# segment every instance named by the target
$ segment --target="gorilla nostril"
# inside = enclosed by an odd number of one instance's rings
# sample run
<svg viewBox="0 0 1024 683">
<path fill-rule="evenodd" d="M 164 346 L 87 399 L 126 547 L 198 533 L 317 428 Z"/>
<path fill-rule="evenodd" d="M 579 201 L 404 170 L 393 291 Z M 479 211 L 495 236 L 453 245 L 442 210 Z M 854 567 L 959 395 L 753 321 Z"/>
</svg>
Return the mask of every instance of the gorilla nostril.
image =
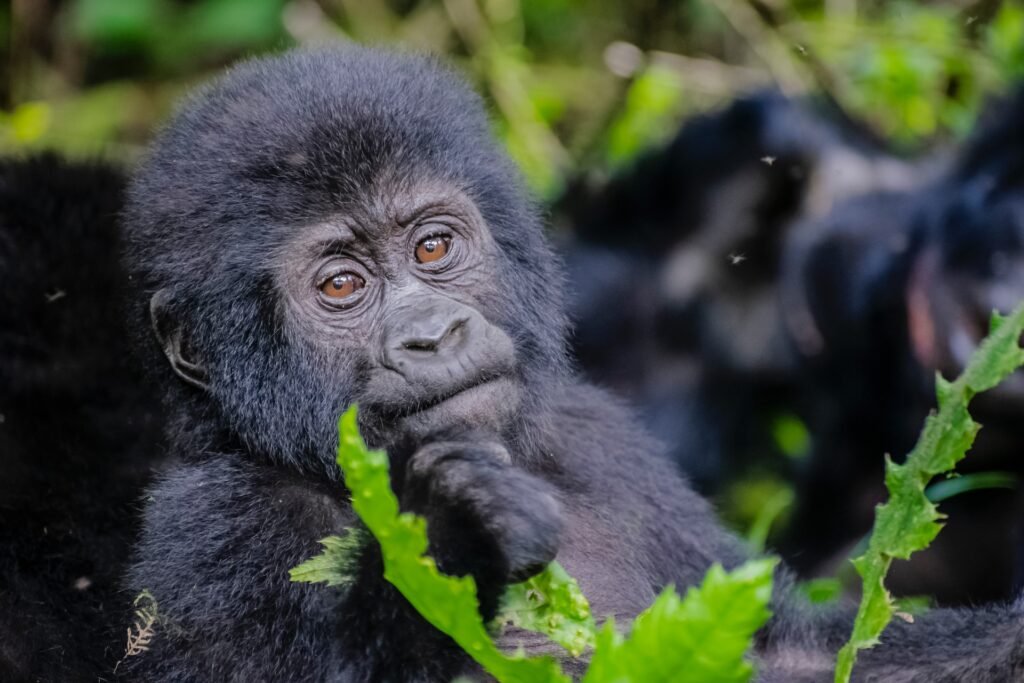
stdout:
<svg viewBox="0 0 1024 683">
<path fill-rule="evenodd" d="M 446 342 L 456 342 L 462 338 L 468 319 L 466 318 L 462 318 L 452 322 L 446 331 L 441 341 L 442 344 Z"/>
<path fill-rule="evenodd" d="M 401 350 L 422 353 L 436 353 L 444 346 L 457 342 L 463 336 L 463 332 L 468 320 L 467 318 L 460 318 L 450 322 L 443 330 L 436 334 L 412 336 L 402 340 L 399 345 Z"/>
<path fill-rule="evenodd" d="M 437 350 L 437 344 L 430 340 L 416 339 L 402 341 L 402 349 L 417 352 L 432 352 Z"/>
</svg>

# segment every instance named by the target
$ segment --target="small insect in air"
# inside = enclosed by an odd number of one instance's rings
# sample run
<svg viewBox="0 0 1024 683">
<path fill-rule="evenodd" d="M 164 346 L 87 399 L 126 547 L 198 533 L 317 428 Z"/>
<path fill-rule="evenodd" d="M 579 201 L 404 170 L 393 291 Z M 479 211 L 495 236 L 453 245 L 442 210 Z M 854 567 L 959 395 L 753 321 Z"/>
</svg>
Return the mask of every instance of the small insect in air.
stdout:
<svg viewBox="0 0 1024 683">
<path fill-rule="evenodd" d="M 731 253 L 728 257 L 731 265 L 738 265 L 747 259 L 745 255 L 741 253 Z"/>
<path fill-rule="evenodd" d="M 772 166 L 776 160 L 776 157 L 772 156 L 766 156 L 759 159 L 768 166 Z"/>
</svg>

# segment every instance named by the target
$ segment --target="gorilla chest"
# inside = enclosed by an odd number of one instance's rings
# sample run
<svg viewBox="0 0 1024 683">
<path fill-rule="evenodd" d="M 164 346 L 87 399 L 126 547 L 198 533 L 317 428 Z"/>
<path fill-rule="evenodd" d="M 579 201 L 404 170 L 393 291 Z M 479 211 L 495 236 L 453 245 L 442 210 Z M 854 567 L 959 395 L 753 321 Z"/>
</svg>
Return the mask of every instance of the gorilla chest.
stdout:
<svg viewBox="0 0 1024 683">
<path fill-rule="evenodd" d="M 566 536 L 556 559 L 576 579 L 590 604 L 592 613 L 599 622 L 611 616 L 621 623 L 632 619 L 656 598 L 655 581 L 651 575 L 644 554 L 631 542 L 631 536 L 590 515 L 570 513 Z"/>
</svg>

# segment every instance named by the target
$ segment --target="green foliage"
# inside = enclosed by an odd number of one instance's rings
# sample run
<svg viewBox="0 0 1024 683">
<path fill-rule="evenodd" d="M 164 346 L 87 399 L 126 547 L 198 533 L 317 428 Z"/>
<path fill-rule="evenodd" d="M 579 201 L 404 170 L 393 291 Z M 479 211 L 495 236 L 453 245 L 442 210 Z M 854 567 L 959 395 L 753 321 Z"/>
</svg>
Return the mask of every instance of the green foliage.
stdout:
<svg viewBox="0 0 1024 683">
<path fill-rule="evenodd" d="M 986 32 L 985 41 L 985 49 L 1008 79 L 1018 79 L 1024 77 L 1024 5 L 1007 1 L 1003 2 L 999 12 Z"/>
<path fill-rule="evenodd" d="M 768 620 L 774 558 L 750 562 L 729 574 L 716 564 L 707 573 L 701 586 L 689 589 L 682 600 L 672 588 L 665 589 L 652 605 L 635 619 L 629 637 L 624 638 L 617 633 L 611 620 L 606 623 L 599 634 L 590 666 L 582 683 L 632 682 L 728 683 L 748 681 L 753 673 L 753 666 L 743 658 L 756 631 Z"/>
<path fill-rule="evenodd" d="M 197 5 L 187 18 L 191 42 L 201 48 L 229 51 L 242 50 L 263 46 L 272 46 L 282 35 L 281 14 L 284 4 L 283 0 L 208 0 Z"/>
<path fill-rule="evenodd" d="M 587 683 L 665 683 L 685 680 L 689 683 L 722 683 L 748 681 L 754 670 L 745 657 L 756 631 L 767 621 L 775 559 L 754 560 L 728 574 L 717 564 L 709 570 L 700 588 L 691 588 L 682 600 L 671 587 L 664 590 L 654 604 L 637 617 L 627 638 L 620 635 L 610 619 L 598 635 L 588 604 L 575 581 L 556 562 L 528 581 L 507 588 L 500 613 L 490 630 L 481 621 L 473 578 L 443 576 L 426 552 L 428 544 L 424 519 L 401 511 L 390 484 L 387 454 L 367 449 L 358 432 L 355 406 L 340 417 L 338 459 L 354 509 L 380 546 L 385 576 L 428 622 L 451 637 L 490 674 L 502 683 L 570 683 L 556 660 L 548 656 L 528 658 L 520 650 L 510 656 L 500 651 L 491 634 L 508 624 L 545 634 L 576 657 L 593 648 L 591 664 L 583 680 Z M 320 582 L 343 587 L 350 585 L 362 540 L 351 530 L 346 536 L 322 540 L 325 552 L 291 570 L 292 581 Z"/>
<path fill-rule="evenodd" d="M 948 130 L 960 136 L 969 130 L 987 92 L 1002 88 L 1021 74 L 1024 58 L 1024 13 L 1012 3 L 1007 3 L 989 26 L 984 26 L 979 41 L 970 38 L 979 17 L 966 16 L 950 5 L 896 2 L 883 5 L 877 13 L 863 13 L 857 18 L 827 16 L 808 20 L 802 29 L 809 43 L 828 65 L 836 81 L 836 93 L 843 105 L 898 141 L 913 143 Z"/>
<path fill-rule="evenodd" d="M 283 38 L 282 12 L 286 0 L 205 0 L 185 5 L 168 0 L 76 0 L 71 9 L 71 30 L 75 39 L 98 54 L 131 55 L 142 57 L 158 71 L 172 72 L 195 66 L 197 60 L 213 58 L 220 55 L 241 54 L 248 50 L 271 48 Z"/>
<path fill-rule="evenodd" d="M 596 627 L 587 602 L 576 582 L 556 561 L 550 564 L 544 571 L 522 583 L 509 587 L 503 597 L 501 610 L 495 621 L 500 625 L 510 625 L 545 634 L 569 652 L 573 657 L 578 657 L 594 645 Z"/>
<path fill-rule="evenodd" d="M 545 199 L 554 199 L 579 171 L 614 172 L 674 133 L 683 114 L 708 108 L 777 76 L 785 89 L 813 91 L 825 82 L 842 106 L 899 140 L 911 143 L 968 130 L 985 95 L 1024 75 L 1024 9 L 1019 2 L 1003 2 L 995 16 L 966 17 L 963 4 L 947 0 L 924 4 L 910 2 L 858 3 L 855 17 L 818 0 L 772 2 L 773 27 L 758 12 L 735 13 L 747 0 L 624 3 L 605 0 L 267 0 L 68 0 L 57 4 L 58 17 L 47 27 L 36 26 L 28 2 L 0 12 L 0 24 L 33 26 L 27 40 L 12 42 L 9 109 L 32 102 L 46 103 L 52 115 L 46 135 L 26 138 L 0 132 L 0 149 L 6 151 L 45 146 L 75 153 L 106 153 L 132 160 L 149 131 L 166 118 L 175 95 L 238 57 L 337 38 L 380 44 L 398 44 L 447 55 L 464 66 L 491 107 L 497 132 L 533 190 Z M 792 44 L 806 45 L 829 78 L 819 81 Z M 110 126 L 78 115 L 103 99 Z M 626 68 L 611 55 L 613 45 L 623 47 L 636 63 Z"/>
<path fill-rule="evenodd" d="M 852 561 L 863 581 L 863 594 L 850 639 L 839 652 L 835 674 L 836 683 L 846 683 L 850 679 L 858 650 L 874 646 L 893 616 L 895 609 L 892 597 L 884 587 L 884 580 L 893 559 L 908 559 L 911 554 L 928 546 L 941 529 L 943 516 L 925 494 L 926 487 L 934 477 L 951 471 L 966 454 L 980 428 L 970 417 L 967 408 L 973 395 L 991 388 L 1024 364 L 1024 350 L 1018 345 L 1024 330 L 1024 304 L 1007 317 L 993 316 L 989 335 L 975 352 L 961 376 L 952 382 L 936 377 L 938 411 L 929 416 L 917 443 L 902 466 L 886 458 L 886 483 L 890 500 L 877 507 L 875 520 L 867 551 Z"/>
<path fill-rule="evenodd" d="M 606 162 L 613 167 L 620 166 L 636 157 L 639 152 L 660 142 L 673 131 L 673 125 L 682 111 L 683 86 L 675 72 L 655 65 L 646 69 L 631 84 L 626 95 L 625 103 L 620 114 L 609 128 L 606 150 Z"/>
<path fill-rule="evenodd" d="M 833 602 L 839 599 L 842 594 L 843 587 L 841 581 L 835 578 L 827 577 L 822 577 L 809 580 L 799 584 L 799 588 L 805 597 L 813 604 L 825 604 Z"/>
<path fill-rule="evenodd" d="M 777 416 L 772 420 L 771 427 L 773 439 L 777 448 L 788 457 L 794 459 L 800 459 L 807 456 L 811 448 L 811 435 L 805 423 L 797 415 L 790 413 L 784 413 Z"/>
<path fill-rule="evenodd" d="M 772 532 L 784 522 L 795 498 L 795 492 L 792 484 L 784 479 L 768 472 L 755 471 L 749 475 L 732 482 L 717 502 L 717 506 L 725 522 L 744 536 L 751 552 L 756 554 L 763 551 Z"/>
<path fill-rule="evenodd" d="M 554 197 L 562 188 L 562 183 L 569 161 L 561 144 L 551 130 L 551 121 L 560 114 L 563 103 L 549 91 L 535 87 L 531 80 L 520 50 L 491 46 L 481 56 L 485 78 L 491 85 L 491 93 L 503 113 L 498 130 L 510 155 L 520 167 L 534 191 L 545 197 Z"/>
<path fill-rule="evenodd" d="M 348 587 L 354 582 L 360 554 L 366 541 L 364 532 L 357 528 L 351 528 L 342 536 L 330 536 L 320 541 L 325 551 L 290 570 L 290 577 L 293 582 L 323 583 L 333 587 Z"/>
<path fill-rule="evenodd" d="M 906 596 L 894 599 L 895 615 L 908 621 L 912 621 L 912 617 L 928 612 L 933 606 L 933 599 L 929 596 Z"/>
<path fill-rule="evenodd" d="M 1016 488 L 1018 481 L 1017 476 L 1011 472 L 993 471 L 986 471 L 953 476 L 929 485 L 924 493 L 931 502 L 938 503 L 950 498 L 970 491 L 991 489 L 995 488 L 1012 490 Z"/>
<path fill-rule="evenodd" d="M 100 44 L 112 52 L 129 50 L 139 48 L 157 40 L 161 25 L 166 19 L 167 4 L 161 0 L 133 0 L 129 3 L 122 0 L 79 0 L 73 7 L 73 30 L 78 38 L 89 43 Z"/>
<path fill-rule="evenodd" d="M 115 152 L 132 159 L 141 149 L 142 137 L 134 139 L 137 145 L 130 144 L 131 131 L 138 131 L 139 136 L 144 135 L 147 117 L 154 106 L 162 106 L 170 101 L 174 94 L 169 90 L 161 91 L 156 99 L 139 85 L 124 81 L 94 87 L 74 98 L 43 102 L 35 101 L 22 104 L 9 115 L 0 112 L 0 151 L 12 148 L 23 150 L 56 148 L 69 155 L 87 156 Z M 113 148 L 112 140 L 123 141 Z"/>
<path fill-rule="evenodd" d="M 0 113 L 0 135 L 17 144 L 28 145 L 42 138 L 49 127 L 52 116 L 51 108 L 45 103 L 39 102 L 28 102 L 17 107 L 10 114 Z"/>
<path fill-rule="evenodd" d="M 783 486 L 774 494 L 765 500 L 759 509 L 746 535 L 748 546 L 753 553 L 762 553 L 766 549 L 768 538 L 774 526 L 782 518 L 792 505 L 795 499 L 795 493 L 791 486 Z"/>
</svg>

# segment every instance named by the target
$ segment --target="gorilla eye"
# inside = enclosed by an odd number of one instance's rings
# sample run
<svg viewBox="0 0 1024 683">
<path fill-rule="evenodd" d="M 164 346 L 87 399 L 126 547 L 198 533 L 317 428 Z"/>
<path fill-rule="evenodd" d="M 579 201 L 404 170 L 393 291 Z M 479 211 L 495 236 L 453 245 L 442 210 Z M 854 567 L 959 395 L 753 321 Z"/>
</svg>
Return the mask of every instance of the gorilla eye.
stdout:
<svg viewBox="0 0 1024 683">
<path fill-rule="evenodd" d="M 328 297 L 334 299 L 343 299 L 349 297 L 359 290 L 366 286 L 365 280 L 356 273 L 346 272 L 333 276 L 321 285 L 321 291 Z"/>
<path fill-rule="evenodd" d="M 448 253 L 451 245 L 451 237 L 443 235 L 434 235 L 425 238 L 418 243 L 415 248 L 415 258 L 418 263 L 429 263 L 438 261 L 445 257 Z"/>
</svg>

